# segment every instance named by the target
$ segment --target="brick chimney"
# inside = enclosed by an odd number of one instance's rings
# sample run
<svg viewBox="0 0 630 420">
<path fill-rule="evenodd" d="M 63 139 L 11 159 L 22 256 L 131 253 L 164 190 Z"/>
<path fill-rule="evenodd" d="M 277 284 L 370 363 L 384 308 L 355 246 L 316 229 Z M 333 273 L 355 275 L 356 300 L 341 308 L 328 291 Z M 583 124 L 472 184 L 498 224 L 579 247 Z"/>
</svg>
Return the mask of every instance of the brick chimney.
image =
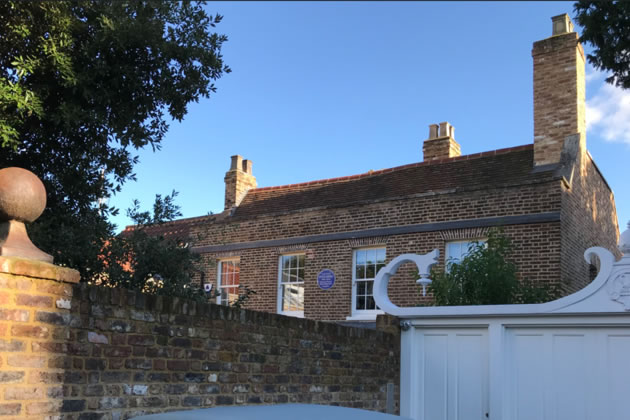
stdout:
<svg viewBox="0 0 630 420">
<path fill-rule="evenodd" d="M 258 186 L 255 178 L 252 174 L 252 161 L 243 159 L 241 155 L 235 155 L 231 157 L 231 165 L 229 170 L 226 174 L 224 179 L 225 183 L 225 208 L 226 210 L 233 207 L 238 206 L 249 190 Z"/>
<path fill-rule="evenodd" d="M 573 31 L 573 24 L 567 14 L 552 17 L 552 36 L 548 38 L 534 43 L 532 51 L 534 71 L 534 165 L 550 164 L 559 162 L 565 139 L 569 135 L 581 134 L 579 147 L 582 152 L 586 151 L 585 136 L 586 129 L 585 112 L 585 61 L 583 48 L 578 41 L 579 35 Z"/>
<path fill-rule="evenodd" d="M 439 124 L 433 124 L 429 126 L 429 138 L 424 141 L 423 146 L 423 153 L 424 161 L 436 160 L 441 159 L 459 156 L 461 155 L 461 150 L 460 145 L 454 140 L 454 127 L 446 121 Z"/>
</svg>

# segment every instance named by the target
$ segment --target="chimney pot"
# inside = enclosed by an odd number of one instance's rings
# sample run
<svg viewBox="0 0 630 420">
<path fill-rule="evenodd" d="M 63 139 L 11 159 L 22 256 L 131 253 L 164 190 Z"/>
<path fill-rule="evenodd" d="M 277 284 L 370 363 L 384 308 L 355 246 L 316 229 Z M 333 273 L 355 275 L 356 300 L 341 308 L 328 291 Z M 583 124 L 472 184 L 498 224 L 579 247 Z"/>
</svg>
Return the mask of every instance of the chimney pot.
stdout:
<svg viewBox="0 0 630 420">
<path fill-rule="evenodd" d="M 242 156 L 238 155 L 235 155 L 231 156 L 231 161 L 230 170 L 241 170 L 242 166 Z"/>
<path fill-rule="evenodd" d="M 439 128 L 438 124 L 432 124 L 430 125 L 429 126 L 429 135 L 428 139 L 433 139 L 438 137 L 438 128 Z"/>
<path fill-rule="evenodd" d="M 552 17 L 552 36 L 568 33 L 574 32 L 573 24 L 568 14 L 564 14 Z"/>
<path fill-rule="evenodd" d="M 441 122 L 439 125 L 439 137 L 449 137 L 454 139 L 454 128 L 450 123 L 446 122 Z"/>
<path fill-rule="evenodd" d="M 244 172 L 250 175 L 252 175 L 252 168 L 253 162 L 250 160 L 246 159 L 242 161 L 243 172 Z"/>
</svg>

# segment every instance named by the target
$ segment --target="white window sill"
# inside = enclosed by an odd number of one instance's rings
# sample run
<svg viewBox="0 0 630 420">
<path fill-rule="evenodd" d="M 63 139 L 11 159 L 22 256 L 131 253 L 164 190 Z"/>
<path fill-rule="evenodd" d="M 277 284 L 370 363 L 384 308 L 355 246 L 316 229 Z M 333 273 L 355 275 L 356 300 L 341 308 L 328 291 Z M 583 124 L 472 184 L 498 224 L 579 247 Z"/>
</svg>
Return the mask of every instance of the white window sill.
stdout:
<svg viewBox="0 0 630 420">
<path fill-rule="evenodd" d="M 348 321 L 375 321 L 378 314 L 384 314 L 384 312 L 382 311 L 375 311 L 370 313 L 362 314 L 357 314 L 350 316 L 346 317 L 347 322 Z"/>
<path fill-rule="evenodd" d="M 278 314 L 286 316 L 288 316 L 300 318 L 304 318 L 304 313 L 302 312 L 283 312 L 279 311 Z"/>
</svg>

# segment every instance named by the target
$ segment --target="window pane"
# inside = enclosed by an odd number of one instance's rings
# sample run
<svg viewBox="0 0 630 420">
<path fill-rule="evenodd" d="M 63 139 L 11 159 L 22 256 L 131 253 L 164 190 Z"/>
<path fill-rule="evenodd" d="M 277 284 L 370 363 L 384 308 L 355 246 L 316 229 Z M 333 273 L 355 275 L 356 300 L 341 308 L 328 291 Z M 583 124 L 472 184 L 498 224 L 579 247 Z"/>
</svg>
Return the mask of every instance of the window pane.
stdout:
<svg viewBox="0 0 630 420">
<path fill-rule="evenodd" d="M 304 267 L 305 255 L 298 255 L 298 264 L 300 267 Z"/>
<path fill-rule="evenodd" d="M 231 285 L 232 278 L 231 271 L 231 265 L 228 263 L 226 263 L 224 269 L 225 267 L 225 274 L 223 278 L 223 286 L 226 286 Z"/>
<path fill-rule="evenodd" d="M 469 254 L 473 249 L 473 243 L 476 241 L 470 241 L 468 242 L 462 243 L 462 252 L 461 256 L 462 258 Z"/>
<path fill-rule="evenodd" d="M 240 283 L 240 264 L 236 264 L 235 262 L 234 271 L 234 275 L 232 284 L 236 286 L 238 286 Z"/>
<path fill-rule="evenodd" d="M 448 243 L 447 246 L 446 254 L 447 258 L 447 263 L 455 261 L 459 259 L 460 253 L 459 251 L 461 247 L 459 243 Z"/>
<path fill-rule="evenodd" d="M 298 280 L 301 282 L 305 281 L 304 280 L 304 268 L 300 268 L 298 271 Z"/>
<path fill-rule="evenodd" d="M 366 294 L 371 295 L 373 295 L 373 281 L 368 281 L 370 282 L 366 282 L 367 289 Z"/>
<path fill-rule="evenodd" d="M 356 279 L 361 279 L 365 278 L 365 266 L 363 265 L 358 265 L 356 268 Z"/>
<path fill-rule="evenodd" d="M 458 259 L 461 259 L 462 255 L 466 252 L 467 248 L 467 243 L 460 242 L 460 243 L 456 244 L 458 245 L 456 250 L 457 254 L 454 256 Z"/>
<path fill-rule="evenodd" d="M 357 250 L 356 253 L 356 264 L 359 265 L 365 264 L 366 260 L 366 251 L 364 250 Z"/>
<path fill-rule="evenodd" d="M 301 281 L 299 277 L 299 273 L 297 268 L 295 269 L 293 269 L 291 275 L 292 282 L 297 282 Z"/>
<path fill-rule="evenodd" d="M 384 263 L 385 259 L 385 256 L 386 252 L 385 248 L 381 248 L 377 250 L 377 263 Z"/>
<path fill-rule="evenodd" d="M 365 295 L 366 291 L 365 282 L 360 281 L 362 282 L 357 282 L 357 295 Z"/>
<path fill-rule="evenodd" d="M 220 288 L 232 288 L 239 285 L 239 275 L 240 270 L 239 265 L 240 265 L 239 261 L 220 261 Z M 222 298 L 222 303 L 227 304 L 230 295 L 238 295 L 238 291 L 229 290 L 225 294 L 221 293 Z"/>
<path fill-rule="evenodd" d="M 449 264 L 455 264 L 460 263 L 462 259 L 468 255 L 473 248 L 473 242 L 485 243 L 485 240 L 471 240 L 469 241 L 464 241 L 450 242 L 446 244 L 446 269 L 448 270 Z"/>
<path fill-rule="evenodd" d="M 369 249 L 371 250 L 367 250 L 367 264 L 374 264 L 376 261 L 376 254 L 377 254 L 375 249 Z"/>
<path fill-rule="evenodd" d="M 376 307 L 375 302 L 372 296 L 368 296 L 367 298 L 366 296 L 366 301 L 365 306 L 366 304 L 366 309 L 374 310 Z"/>
<path fill-rule="evenodd" d="M 283 292 L 283 300 L 282 311 L 304 311 L 304 289 L 302 285 L 287 284 L 282 286 Z"/>
<path fill-rule="evenodd" d="M 357 302 L 356 309 L 359 310 L 364 310 L 365 308 L 365 297 L 363 296 L 357 296 Z"/>
<path fill-rule="evenodd" d="M 375 270 L 375 266 L 372 264 L 368 265 L 367 264 L 366 269 L 365 278 L 370 278 L 370 279 L 374 278 L 375 274 L 374 272 Z"/>
<path fill-rule="evenodd" d="M 296 311 L 304 311 L 304 286 L 302 285 L 296 285 L 297 290 L 296 301 Z"/>
<path fill-rule="evenodd" d="M 295 310 L 296 297 L 295 294 L 296 294 L 295 287 L 292 285 L 287 285 L 287 292 L 290 298 L 289 299 L 290 302 L 288 307 L 287 308 L 288 311 L 292 311 Z"/>
<path fill-rule="evenodd" d="M 282 311 L 287 311 L 290 306 L 290 295 L 288 292 L 288 285 L 283 285 L 281 286 L 282 292 Z"/>
</svg>

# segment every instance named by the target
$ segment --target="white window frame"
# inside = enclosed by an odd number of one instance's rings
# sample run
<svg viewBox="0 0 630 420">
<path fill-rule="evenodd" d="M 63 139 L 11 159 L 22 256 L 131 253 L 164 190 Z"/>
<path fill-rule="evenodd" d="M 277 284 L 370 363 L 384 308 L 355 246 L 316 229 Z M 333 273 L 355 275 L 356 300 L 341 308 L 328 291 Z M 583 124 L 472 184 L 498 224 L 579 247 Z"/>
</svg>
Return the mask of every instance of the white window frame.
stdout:
<svg viewBox="0 0 630 420">
<path fill-rule="evenodd" d="M 362 251 L 374 249 L 385 249 L 385 261 L 387 257 L 387 250 L 386 246 L 382 245 L 381 246 L 377 246 L 357 248 L 352 250 L 352 282 L 351 305 L 351 316 L 347 317 L 346 320 L 355 321 L 375 321 L 377 314 L 384 314 L 384 311 L 379 309 L 367 310 L 356 310 L 357 291 L 356 264 L 357 251 Z"/>
<path fill-rule="evenodd" d="M 277 313 L 279 314 L 296 317 L 303 318 L 304 316 L 304 311 L 282 311 L 282 302 L 282 263 L 283 257 L 304 256 L 304 265 L 306 265 L 306 260 L 304 252 L 298 252 L 296 253 L 291 253 L 283 254 L 278 257 L 278 265 L 277 288 Z M 301 284 L 305 287 L 305 279 L 303 279 L 302 283 L 296 283 Z"/>
<path fill-rule="evenodd" d="M 445 242 L 445 270 L 448 271 L 449 261 L 451 257 L 449 254 L 449 244 L 462 243 L 466 243 L 470 244 L 475 242 L 480 242 L 487 246 L 487 238 L 475 238 L 473 239 L 467 239 L 448 241 Z M 461 255 L 458 260 L 460 260 L 466 255 Z"/>
<path fill-rule="evenodd" d="M 221 296 L 222 286 L 221 282 L 222 276 L 222 272 L 221 267 L 224 262 L 233 262 L 238 263 L 239 269 L 239 288 L 240 286 L 240 258 L 226 258 L 218 260 L 217 268 L 217 275 L 216 290 L 217 294 L 216 301 L 217 304 L 222 304 L 222 300 Z M 227 304 L 229 305 L 229 300 Z"/>
</svg>

